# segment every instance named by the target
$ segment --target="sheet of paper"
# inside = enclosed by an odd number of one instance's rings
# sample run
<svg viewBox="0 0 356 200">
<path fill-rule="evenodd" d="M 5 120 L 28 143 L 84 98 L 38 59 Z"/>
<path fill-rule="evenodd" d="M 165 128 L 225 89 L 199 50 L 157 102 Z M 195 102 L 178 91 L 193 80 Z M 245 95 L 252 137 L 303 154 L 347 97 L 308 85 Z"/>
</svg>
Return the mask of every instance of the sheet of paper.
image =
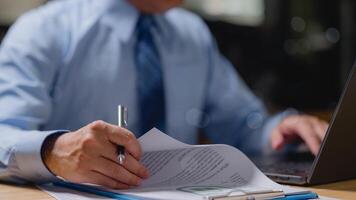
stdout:
<svg viewBox="0 0 356 200">
<path fill-rule="evenodd" d="M 149 170 L 151 175 L 149 179 L 144 181 L 141 187 L 124 191 L 112 191 L 117 192 L 122 192 L 134 195 L 160 199 L 175 199 L 171 196 L 179 196 L 181 200 L 186 194 L 191 200 L 194 195 L 198 199 L 202 199 L 202 196 L 209 196 L 212 194 L 225 194 L 229 193 L 238 194 L 255 191 L 277 189 L 281 189 L 289 193 L 300 192 L 300 190 L 295 190 L 291 188 L 282 186 L 272 181 L 268 178 L 240 151 L 233 147 L 226 145 L 188 145 L 177 141 L 156 129 L 153 129 L 139 139 L 143 153 L 142 162 Z"/>
<path fill-rule="evenodd" d="M 189 145 L 181 143 L 177 141 L 156 129 L 152 130 L 139 139 L 142 146 L 143 154 L 142 162 L 149 170 L 152 176 L 148 180 L 143 182 L 142 188 L 174 188 L 188 186 L 215 186 L 231 188 L 237 187 L 260 186 L 271 188 L 280 186 L 275 183 L 262 174 L 244 154 L 235 148 L 227 145 Z M 163 148 L 160 144 L 164 144 Z"/>
</svg>

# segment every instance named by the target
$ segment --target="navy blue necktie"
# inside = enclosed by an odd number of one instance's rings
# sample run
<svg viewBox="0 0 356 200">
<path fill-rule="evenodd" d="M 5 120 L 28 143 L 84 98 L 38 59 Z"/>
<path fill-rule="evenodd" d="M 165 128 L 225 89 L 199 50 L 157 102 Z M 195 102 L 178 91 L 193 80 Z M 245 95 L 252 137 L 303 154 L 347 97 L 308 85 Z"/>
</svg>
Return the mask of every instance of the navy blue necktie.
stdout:
<svg viewBox="0 0 356 200">
<path fill-rule="evenodd" d="M 163 131 L 165 130 L 165 106 L 164 95 L 163 78 L 161 62 L 158 51 L 151 32 L 152 28 L 157 28 L 153 17 L 149 15 L 140 15 L 136 28 L 137 40 L 135 47 L 135 62 L 137 70 L 137 83 L 139 116 L 140 134 L 143 134 L 152 128 L 155 127 Z"/>
</svg>

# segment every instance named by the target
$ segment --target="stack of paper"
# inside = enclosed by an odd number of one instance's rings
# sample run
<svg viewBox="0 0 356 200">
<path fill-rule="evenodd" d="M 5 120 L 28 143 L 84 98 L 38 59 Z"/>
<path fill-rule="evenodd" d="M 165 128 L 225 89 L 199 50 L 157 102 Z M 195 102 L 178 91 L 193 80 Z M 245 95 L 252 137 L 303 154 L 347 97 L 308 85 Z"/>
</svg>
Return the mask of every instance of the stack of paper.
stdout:
<svg viewBox="0 0 356 200">
<path fill-rule="evenodd" d="M 140 187 L 135 188 L 128 190 L 113 190 L 100 187 L 93 187 L 85 185 L 76 185 L 69 183 L 64 183 L 60 185 L 88 192 L 95 193 L 109 197 L 116 198 L 122 195 L 135 199 L 148 199 L 181 200 L 185 199 L 194 200 L 209 199 L 213 200 L 228 199 L 246 199 L 246 197 L 265 198 L 275 198 L 293 194 L 310 194 L 310 192 L 305 190 L 299 190 L 277 184 L 268 178 L 239 150 L 231 146 L 218 144 L 216 145 L 190 145 L 182 143 L 170 137 L 156 129 L 153 129 L 139 139 L 143 152 L 143 156 L 141 162 L 147 167 L 150 172 L 150 178 L 144 181 Z"/>
</svg>

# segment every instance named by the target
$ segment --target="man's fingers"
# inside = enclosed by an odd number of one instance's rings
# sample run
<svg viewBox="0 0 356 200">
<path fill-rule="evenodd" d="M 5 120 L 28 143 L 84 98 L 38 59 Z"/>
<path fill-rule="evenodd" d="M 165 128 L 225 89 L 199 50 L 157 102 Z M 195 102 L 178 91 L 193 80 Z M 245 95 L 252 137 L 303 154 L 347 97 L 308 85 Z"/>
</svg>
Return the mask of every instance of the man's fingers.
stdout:
<svg viewBox="0 0 356 200">
<path fill-rule="evenodd" d="M 272 148 L 276 150 L 282 149 L 285 144 L 290 143 L 296 142 L 301 137 L 297 135 L 296 136 L 294 128 L 290 128 L 294 126 L 292 126 L 288 124 L 289 123 L 287 120 L 287 123 L 279 125 L 278 127 L 274 129 L 271 136 L 271 140 Z"/>
<path fill-rule="evenodd" d="M 108 140 L 113 143 L 117 145 L 121 145 L 124 146 L 126 151 L 132 155 L 137 159 L 140 160 L 141 154 L 141 149 L 140 145 L 135 137 L 133 133 L 126 129 L 106 123 L 102 121 L 96 121 L 91 124 L 90 128 L 95 131 L 102 132 L 106 134 Z"/>
<path fill-rule="evenodd" d="M 116 126 L 111 125 L 107 126 L 112 130 L 108 132 L 108 136 L 109 140 L 115 144 L 124 146 L 126 151 L 128 152 L 138 160 L 140 160 L 141 156 L 141 148 L 139 143 L 133 133 L 132 133 L 126 129 Z"/>
<path fill-rule="evenodd" d="M 307 145 L 311 151 L 316 156 L 319 150 L 321 141 L 315 132 L 310 125 L 306 124 L 301 124 L 297 126 L 295 126 L 296 131 L 298 134 L 303 140 Z"/>
<path fill-rule="evenodd" d="M 285 143 L 290 143 L 302 139 L 306 144 L 312 153 L 315 155 L 318 153 L 322 141 L 325 136 L 328 126 L 326 122 L 310 116 L 297 115 L 288 117 L 282 121 L 272 134 L 271 138 L 272 142 L 272 147 L 275 149 L 281 148 Z"/>
<path fill-rule="evenodd" d="M 284 144 L 284 139 L 282 134 L 279 129 L 280 128 L 275 128 L 272 133 L 271 138 L 271 144 L 273 149 L 278 150 L 282 148 Z"/>
<path fill-rule="evenodd" d="M 322 121 L 318 120 L 316 121 L 312 124 L 312 125 L 320 141 L 322 141 L 324 139 L 327 129 L 327 127 L 324 127 L 326 126 L 322 124 Z"/>
<path fill-rule="evenodd" d="M 322 126 L 325 131 L 325 133 L 326 133 L 329 127 L 329 124 L 325 121 L 322 120 L 321 122 Z"/>
<path fill-rule="evenodd" d="M 122 166 L 126 168 L 129 171 L 134 174 L 138 175 L 140 177 L 145 179 L 149 177 L 149 173 L 147 169 L 141 164 L 133 157 L 130 155 L 126 155 L 126 157 L 125 161 Z"/>
<path fill-rule="evenodd" d="M 130 154 L 126 154 L 125 157 L 126 157 L 124 163 L 121 165 L 124 167 L 129 171 L 144 179 L 148 178 L 149 174 L 148 170 L 135 158 L 131 155 Z M 119 164 L 118 158 L 117 157 L 118 155 L 117 150 L 117 146 L 109 142 L 108 143 L 108 144 L 104 146 L 100 152 L 101 152 L 101 156 L 102 156 L 110 160 Z"/>
<path fill-rule="evenodd" d="M 100 172 L 93 171 L 89 171 L 87 175 L 87 179 L 85 182 L 96 184 L 107 187 L 115 189 L 128 189 L 129 187 L 128 185 L 117 181 L 100 173 Z"/>
<path fill-rule="evenodd" d="M 122 166 L 112 161 L 102 157 L 101 157 L 94 163 L 96 163 L 95 167 L 93 170 L 97 171 L 109 177 L 125 184 L 133 186 L 138 186 L 141 184 L 142 180 L 141 178 L 130 172 Z"/>
</svg>

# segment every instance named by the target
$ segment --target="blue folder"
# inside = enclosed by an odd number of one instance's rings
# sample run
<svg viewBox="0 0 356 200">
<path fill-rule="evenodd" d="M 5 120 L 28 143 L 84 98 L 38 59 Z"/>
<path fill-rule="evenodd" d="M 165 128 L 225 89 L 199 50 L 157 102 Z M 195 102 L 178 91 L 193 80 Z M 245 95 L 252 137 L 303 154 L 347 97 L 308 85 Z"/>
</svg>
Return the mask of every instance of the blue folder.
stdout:
<svg viewBox="0 0 356 200">
<path fill-rule="evenodd" d="M 116 192 L 107 191 L 96 187 L 78 184 L 68 182 L 60 181 L 62 182 L 57 182 L 53 183 L 53 185 L 67 188 L 89 193 L 110 198 L 122 200 L 144 200 L 144 198 L 142 198 L 130 195 L 118 193 Z M 275 198 L 272 199 L 274 200 L 300 200 L 317 199 L 318 197 L 317 193 L 312 192 L 308 192 L 308 193 L 297 194 L 289 195 L 285 195 L 285 197 Z"/>
</svg>

